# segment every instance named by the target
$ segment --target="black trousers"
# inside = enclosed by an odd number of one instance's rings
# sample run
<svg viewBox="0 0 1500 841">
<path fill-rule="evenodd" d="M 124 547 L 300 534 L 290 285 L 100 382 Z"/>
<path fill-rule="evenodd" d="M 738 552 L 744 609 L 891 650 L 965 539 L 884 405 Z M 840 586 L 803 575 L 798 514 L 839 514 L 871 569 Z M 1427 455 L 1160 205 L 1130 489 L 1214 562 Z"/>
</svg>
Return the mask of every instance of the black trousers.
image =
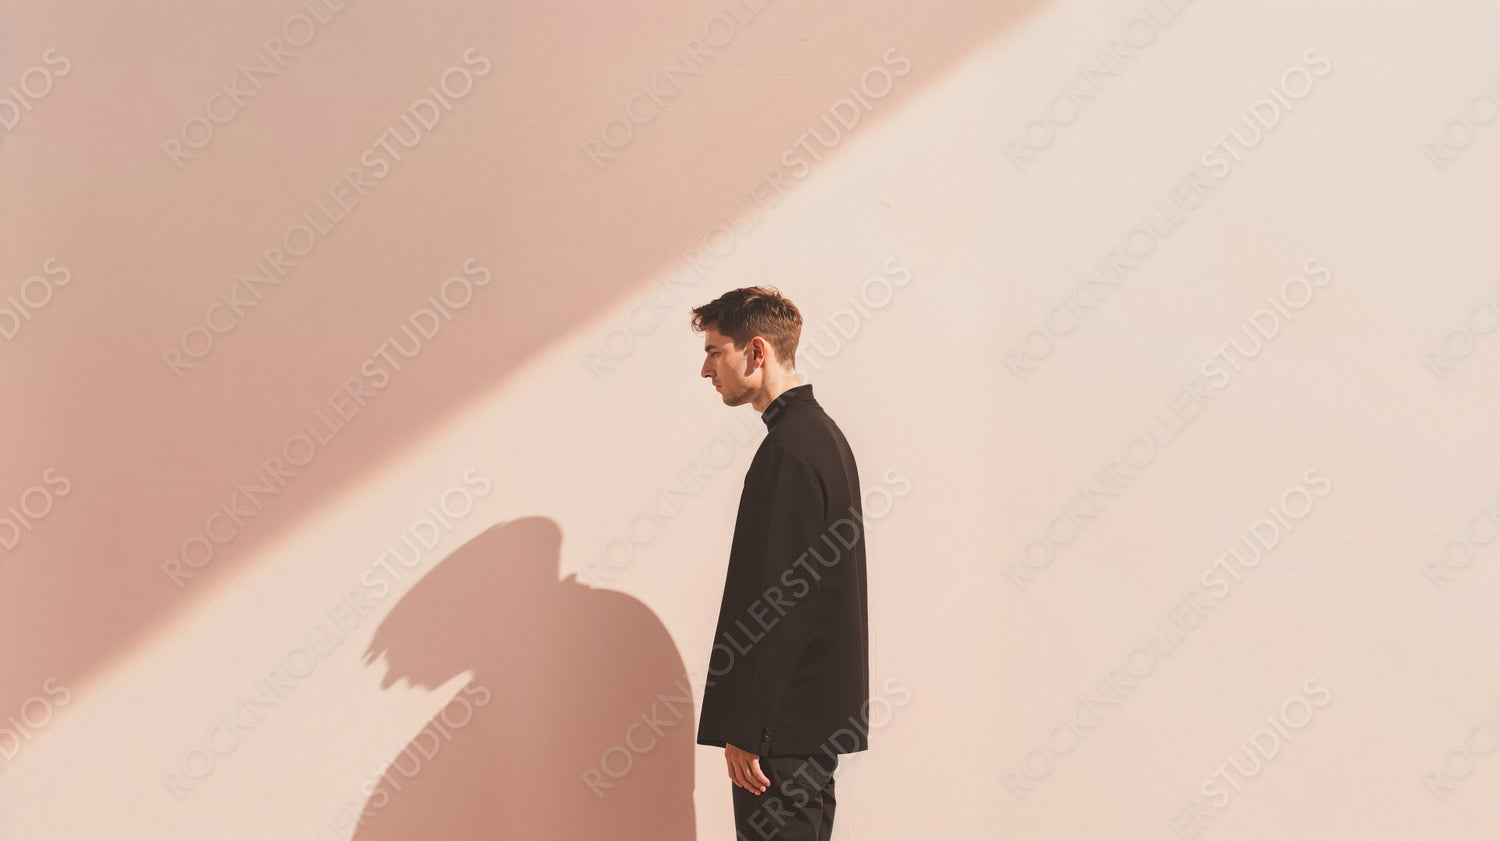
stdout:
<svg viewBox="0 0 1500 841">
<path fill-rule="evenodd" d="M 827 841 L 831 838 L 835 807 L 834 771 L 838 762 L 837 754 L 764 756 L 760 758 L 760 768 L 770 783 L 764 793 L 757 795 L 731 783 L 738 841 Z"/>
</svg>

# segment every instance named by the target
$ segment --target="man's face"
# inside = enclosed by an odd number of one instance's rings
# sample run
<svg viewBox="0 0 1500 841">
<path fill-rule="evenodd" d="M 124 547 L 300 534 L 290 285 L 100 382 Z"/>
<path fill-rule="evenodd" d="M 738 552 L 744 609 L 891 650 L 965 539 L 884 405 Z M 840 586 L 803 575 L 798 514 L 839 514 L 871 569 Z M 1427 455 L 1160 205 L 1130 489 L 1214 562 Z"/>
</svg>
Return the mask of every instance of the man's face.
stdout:
<svg viewBox="0 0 1500 841">
<path fill-rule="evenodd" d="M 705 360 L 699 374 L 718 386 L 721 397 L 726 405 L 736 406 L 751 402 L 755 391 L 760 387 L 763 369 L 757 364 L 751 372 L 752 361 L 747 357 L 746 348 L 737 348 L 730 338 L 710 327 L 705 330 Z"/>
</svg>

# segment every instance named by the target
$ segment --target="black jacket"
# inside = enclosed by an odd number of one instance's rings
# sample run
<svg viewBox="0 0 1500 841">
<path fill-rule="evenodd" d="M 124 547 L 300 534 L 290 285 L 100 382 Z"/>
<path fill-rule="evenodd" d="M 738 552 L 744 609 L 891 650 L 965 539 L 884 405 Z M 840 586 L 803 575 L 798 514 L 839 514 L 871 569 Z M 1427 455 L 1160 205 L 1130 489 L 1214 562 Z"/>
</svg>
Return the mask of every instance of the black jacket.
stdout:
<svg viewBox="0 0 1500 841">
<path fill-rule="evenodd" d="M 738 512 L 697 734 L 697 744 L 722 747 L 727 743 L 759 755 L 857 752 L 868 748 L 867 708 L 869 700 L 866 565 L 860 486 L 853 453 L 839 428 L 814 399 L 811 383 L 785 390 L 761 414 L 768 430 L 747 471 Z"/>
</svg>

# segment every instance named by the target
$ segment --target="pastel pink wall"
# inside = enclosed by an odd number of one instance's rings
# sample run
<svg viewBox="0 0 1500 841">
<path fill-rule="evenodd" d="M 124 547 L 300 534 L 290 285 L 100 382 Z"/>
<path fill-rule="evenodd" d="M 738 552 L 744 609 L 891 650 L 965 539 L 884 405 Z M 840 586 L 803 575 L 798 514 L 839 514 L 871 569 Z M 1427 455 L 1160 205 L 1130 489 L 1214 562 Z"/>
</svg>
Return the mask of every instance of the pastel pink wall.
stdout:
<svg viewBox="0 0 1500 841">
<path fill-rule="evenodd" d="M 6 3 L 0 15 L 0 832 L 27 838 L 726 837 L 733 823 L 722 754 L 691 739 L 742 478 L 764 428 L 753 411 L 726 409 L 704 380 L 687 310 L 737 285 L 776 284 L 806 316 L 798 367 L 859 455 L 869 526 L 873 748 L 841 763 L 837 838 L 1490 838 L 1500 829 L 1496 547 L 1500 332 L 1494 253 L 1500 112 L 1493 5 L 1099 0 L 999 3 L 404 4 Z M 270 37 L 289 53 L 239 105 L 211 96 L 265 56 Z M 233 294 L 279 248 L 286 277 Z M 672 96 L 658 67 L 690 64 Z M 190 370 L 163 362 L 188 337 Z"/>
</svg>

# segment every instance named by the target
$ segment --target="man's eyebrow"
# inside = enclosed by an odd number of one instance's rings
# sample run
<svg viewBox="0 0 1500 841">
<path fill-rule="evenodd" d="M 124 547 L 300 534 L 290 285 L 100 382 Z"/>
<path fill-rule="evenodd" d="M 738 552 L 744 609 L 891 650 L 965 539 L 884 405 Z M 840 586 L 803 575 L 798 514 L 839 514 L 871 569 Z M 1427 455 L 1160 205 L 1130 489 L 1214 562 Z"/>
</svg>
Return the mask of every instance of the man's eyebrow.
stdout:
<svg viewBox="0 0 1500 841">
<path fill-rule="evenodd" d="M 706 344 L 705 347 L 705 351 L 711 351 L 717 349 L 717 346 L 713 344 Z"/>
</svg>

